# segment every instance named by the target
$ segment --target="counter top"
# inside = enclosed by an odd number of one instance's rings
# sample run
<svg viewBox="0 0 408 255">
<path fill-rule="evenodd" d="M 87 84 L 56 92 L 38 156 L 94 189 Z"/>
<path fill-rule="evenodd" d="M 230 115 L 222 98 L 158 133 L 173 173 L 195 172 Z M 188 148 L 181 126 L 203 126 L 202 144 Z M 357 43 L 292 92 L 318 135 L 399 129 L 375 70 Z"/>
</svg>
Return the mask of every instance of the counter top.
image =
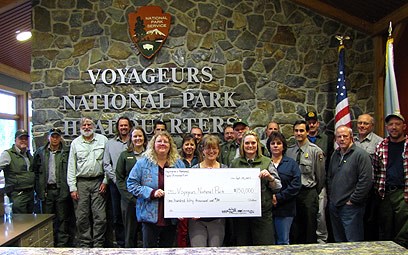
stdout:
<svg viewBox="0 0 408 255">
<path fill-rule="evenodd" d="M 126 249 L 114 248 L 96 248 L 92 249 L 84 248 L 28 248 L 6 247 L 0 247 L 0 254 L 5 255 L 39 255 L 50 254 L 63 255 L 67 254 L 72 255 L 100 255 L 117 254 L 121 255 L 132 254 L 145 254 L 149 255 L 158 254 L 164 255 L 177 254 L 183 255 L 188 254 L 210 255 L 217 254 L 292 254 L 334 254 L 338 255 L 387 254 L 408 254 L 408 250 L 391 241 L 386 241 L 382 242 L 366 242 L 344 243 L 315 244 L 299 245 L 290 245 L 284 246 L 282 245 L 242 247 L 197 248 L 152 248 L 148 249 L 142 248 Z"/>
<path fill-rule="evenodd" d="M 22 234 L 34 228 L 44 222 L 55 216 L 52 214 L 14 214 L 13 217 L 12 222 L 4 222 L 3 219 L 0 219 L 0 246 L 4 246 L 13 242 Z M 4 254 L 1 251 L 0 254 Z"/>
</svg>

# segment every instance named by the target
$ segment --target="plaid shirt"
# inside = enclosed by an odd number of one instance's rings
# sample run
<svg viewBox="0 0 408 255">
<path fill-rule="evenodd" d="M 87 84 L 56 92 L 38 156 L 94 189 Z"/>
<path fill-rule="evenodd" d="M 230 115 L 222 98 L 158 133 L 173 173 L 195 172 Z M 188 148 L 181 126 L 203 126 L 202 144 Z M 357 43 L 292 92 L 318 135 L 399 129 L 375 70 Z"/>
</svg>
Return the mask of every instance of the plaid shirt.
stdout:
<svg viewBox="0 0 408 255">
<path fill-rule="evenodd" d="M 374 177 L 374 186 L 377 191 L 382 198 L 384 198 L 385 194 L 386 178 L 386 174 L 388 158 L 388 150 L 389 136 L 381 142 L 376 146 L 376 148 L 373 159 Z M 404 195 L 404 199 L 408 204 L 408 136 L 406 136 L 405 141 L 403 155 L 403 164 L 405 179 Z"/>
</svg>

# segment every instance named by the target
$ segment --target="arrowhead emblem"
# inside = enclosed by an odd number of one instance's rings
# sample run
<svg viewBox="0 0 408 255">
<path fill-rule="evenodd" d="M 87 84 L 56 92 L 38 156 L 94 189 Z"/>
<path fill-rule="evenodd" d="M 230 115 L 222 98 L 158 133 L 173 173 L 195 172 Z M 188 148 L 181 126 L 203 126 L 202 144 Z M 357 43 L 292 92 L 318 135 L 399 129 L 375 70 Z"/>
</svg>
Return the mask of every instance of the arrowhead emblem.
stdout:
<svg viewBox="0 0 408 255">
<path fill-rule="evenodd" d="M 135 12 L 128 14 L 129 33 L 132 40 L 135 45 L 141 53 L 145 58 L 150 59 L 156 54 L 163 45 L 165 41 L 168 36 L 170 28 L 171 15 L 163 12 L 161 8 L 157 6 L 143 6 Z"/>
</svg>

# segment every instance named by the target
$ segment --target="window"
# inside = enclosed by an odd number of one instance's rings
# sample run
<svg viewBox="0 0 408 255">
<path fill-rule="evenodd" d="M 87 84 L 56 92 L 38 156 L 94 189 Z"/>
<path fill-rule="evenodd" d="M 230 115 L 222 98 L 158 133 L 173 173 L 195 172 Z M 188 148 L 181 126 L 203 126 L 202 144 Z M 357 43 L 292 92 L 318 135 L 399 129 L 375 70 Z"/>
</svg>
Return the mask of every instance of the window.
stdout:
<svg viewBox="0 0 408 255">
<path fill-rule="evenodd" d="M 30 116 L 31 118 L 31 102 L 29 105 L 28 93 L 23 91 L 14 90 L 1 86 L 0 87 L 0 100 L 2 107 L 0 107 L 0 152 L 10 148 L 14 143 L 15 138 L 14 137 L 16 130 L 21 128 L 28 129 L 31 125 Z M 29 130 L 31 134 L 31 127 Z"/>
</svg>

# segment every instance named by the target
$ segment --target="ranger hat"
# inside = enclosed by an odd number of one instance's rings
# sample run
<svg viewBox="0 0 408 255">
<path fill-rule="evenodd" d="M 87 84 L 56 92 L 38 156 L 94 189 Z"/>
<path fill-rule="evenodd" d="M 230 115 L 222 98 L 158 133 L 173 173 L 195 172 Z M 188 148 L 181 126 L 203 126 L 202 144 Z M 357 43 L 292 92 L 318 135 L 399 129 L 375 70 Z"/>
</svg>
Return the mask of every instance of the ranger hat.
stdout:
<svg viewBox="0 0 408 255">
<path fill-rule="evenodd" d="M 315 120 L 317 121 L 317 116 L 316 112 L 312 111 L 310 111 L 306 114 L 305 119 L 306 121 Z"/>
</svg>

